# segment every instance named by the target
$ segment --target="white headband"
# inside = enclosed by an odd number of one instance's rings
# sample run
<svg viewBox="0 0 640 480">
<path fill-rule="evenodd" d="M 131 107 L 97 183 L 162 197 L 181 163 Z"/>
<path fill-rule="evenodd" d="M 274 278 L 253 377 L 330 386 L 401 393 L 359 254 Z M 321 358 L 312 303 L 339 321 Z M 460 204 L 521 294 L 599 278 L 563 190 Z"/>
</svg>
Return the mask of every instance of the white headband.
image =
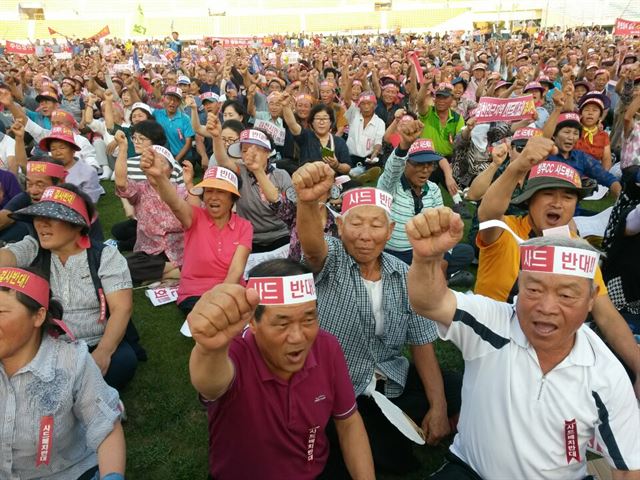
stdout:
<svg viewBox="0 0 640 480">
<path fill-rule="evenodd" d="M 293 276 L 277 277 L 253 277 L 248 279 L 247 287 L 256 289 L 260 297 L 260 305 L 286 305 L 297 304 L 317 300 L 313 274 L 308 273 Z"/>
<path fill-rule="evenodd" d="M 509 227 L 503 222 L 499 220 L 491 220 L 480 223 L 479 230 L 484 230 L 490 228 L 502 228 L 511 234 L 520 246 L 520 262 L 522 271 L 550 273 L 576 276 L 586 278 L 593 279 L 597 269 L 599 256 L 597 252 L 579 248 L 561 246 L 521 245 L 524 241 Z M 558 236 L 559 229 L 549 229 L 542 233 L 546 236 Z M 567 228 L 563 228 L 561 236 L 567 237 Z"/>
</svg>

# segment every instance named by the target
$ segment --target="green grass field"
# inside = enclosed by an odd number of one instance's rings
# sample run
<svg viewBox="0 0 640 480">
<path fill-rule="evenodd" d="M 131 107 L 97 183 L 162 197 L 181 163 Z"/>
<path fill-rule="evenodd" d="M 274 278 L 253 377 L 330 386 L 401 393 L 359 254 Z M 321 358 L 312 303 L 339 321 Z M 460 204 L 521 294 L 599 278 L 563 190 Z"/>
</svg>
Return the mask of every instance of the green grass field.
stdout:
<svg viewBox="0 0 640 480">
<path fill-rule="evenodd" d="M 136 480 L 153 479 L 192 480 L 207 478 L 207 452 L 208 438 L 205 412 L 198 402 L 196 393 L 189 381 L 188 370 L 188 360 L 193 341 L 178 332 L 184 318 L 175 304 L 154 308 L 144 294 L 144 289 L 134 292 L 134 319 L 149 357 L 147 362 L 140 363 L 135 378 L 122 394 L 129 420 L 124 424 L 127 443 L 127 477 Z M 99 201 L 98 207 L 106 239 L 110 236 L 111 225 L 124 219 L 120 201 L 113 195 L 113 182 L 102 182 L 108 193 Z M 422 478 L 439 467 L 446 449 L 445 445 L 437 448 L 416 447 L 416 451 L 423 464 L 422 469 L 411 477 L 378 476 L 387 479 L 414 479 Z M 459 351 L 449 343 L 437 341 L 436 350 L 443 369 L 461 371 L 463 366 Z M 590 202 L 589 209 L 599 210 L 611 204 L 611 200 L 606 199 L 599 202 Z M 250 462 L 250 451 L 246 451 L 247 457 Z"/>
</svg>

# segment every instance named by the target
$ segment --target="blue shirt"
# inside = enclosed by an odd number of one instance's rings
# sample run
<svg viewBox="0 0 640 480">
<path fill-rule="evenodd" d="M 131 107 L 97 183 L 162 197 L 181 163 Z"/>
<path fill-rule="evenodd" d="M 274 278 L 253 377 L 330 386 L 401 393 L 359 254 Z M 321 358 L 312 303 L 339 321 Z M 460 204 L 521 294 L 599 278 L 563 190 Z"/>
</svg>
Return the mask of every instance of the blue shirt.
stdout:
<svg viewBox="0 0 640 480">
<path fill-rule="evenodd" d="M 50 118 L 45 116 L 38 112 L 35 112 L 30 110 L 26 110 L 27 115 L 33 122 L 46 129 L 51 130 L 52 126 Z"/>
<path fill-rule="evenodd" d="M 581 151 L 573 149 L 570 153 L 569 158 L 565 159 L 562 155 L 550 155 L 546 160 L 553 161 L 564 162 L 577 170 L 582 177 L 588 177 L 596 180 L 598 184 L 609 187 L 614 183 L 618 181 L 616 177 L 603 168 L 600 162 L 593 157 Z"/>
<path fill-rule="evenodd" d="M 184 112 L 177 111 L 173 117 L 169 117 L 165 109 L 155 109 L 153 114 L 157 121 L 164 129 L 169 145 L 169 149 L 175 157 L 186 144 L 186 138 L 196 136 L 192 128 L 190 119 Z"/>
</svg>

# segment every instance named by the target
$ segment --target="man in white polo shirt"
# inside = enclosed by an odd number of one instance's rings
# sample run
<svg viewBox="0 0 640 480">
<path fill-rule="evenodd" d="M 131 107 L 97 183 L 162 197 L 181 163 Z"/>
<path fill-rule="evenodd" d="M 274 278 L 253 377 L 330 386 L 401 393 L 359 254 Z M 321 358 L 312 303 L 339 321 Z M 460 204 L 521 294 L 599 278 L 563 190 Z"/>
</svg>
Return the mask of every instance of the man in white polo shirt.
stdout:
<svg viewBox="0 0 640 480">
<path fill-rule="evenodd" d="M 521 244 L 521 268 L 519 276 L 519 295 L 514 306 L 477 295 L 466 295 L 448 290 L 440 265 L 443 254 L 461 239 L 464 228 L 463 220 L 447 208 L 427 209 L 407 223 L 407 234 L 415 251 L 408 277 L 408 291 L 411 304 L 416 312 L 437 322 L 440 337 L 453 342 L 461 350 L 465 363 L 461 413 L 457 434 L 447 456 L 448 462 L 431 479 L 583 479 L 586 475 L 586 444 L 594 437 L 613 470 L 613 479 L 640 479 L 640 415 L 631 383 L 621 364 L 596 334 L 583 324 L 597 297 L 598 287 L 593 281 L 599 253 L 583 240 L 559 236 L 537 237 Z M 497 220 L 490 227 L 500 226 Z"/>
<path fill-rule="evenodd" d="M 353 165 L 364 167 L 355 171 L 352 175 L 362 173 L 366 170 L 372 169 L 371 173 L 365 181 L 373 181 L 380 175 L 381 171 L 378 156 L 382 147 L 382 142 L 386 127 L 384 121 L 375 114 L 377 99 L 373 92 L 364 92 L 358 97 L 357 102 L 351 102 L 350 86 L 348 96 L 345 96 L 345 104 L 348 108 L 345 115 L 349 123 L 349 131 L 347 144 Z"/>
</svg>

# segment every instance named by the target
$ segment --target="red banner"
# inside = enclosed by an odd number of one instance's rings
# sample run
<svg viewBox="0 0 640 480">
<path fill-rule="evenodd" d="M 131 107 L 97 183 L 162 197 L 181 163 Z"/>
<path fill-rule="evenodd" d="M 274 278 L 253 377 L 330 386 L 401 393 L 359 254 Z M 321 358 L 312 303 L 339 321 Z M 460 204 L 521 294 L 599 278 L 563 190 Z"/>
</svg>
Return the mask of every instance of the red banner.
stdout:
<svg viewBox="0 0 640 480">
<path fill-rule="evenodd" d="M 536 110 L 532 95 L 527 95 L 518 97 L 508 98 L 482 97 L 474 114 L 477 123 L 487 123 L 497 121 L 510 122 L 533 118 L 534 114 Z"/>
<path fill-rule="evenodd" d="M 640 36 L 640 21 L 636 21 L 626 20 L 621 18 L 617 18 L 614 27 L 613 34 L 617 36 Z"/>
<path fill-rule="evenodd" d="M 7 40 L 5 47 L 5 53 L 9 53 L 23 55 L 31 55 L 35 54 L 35 48 L 31 45 L 23 45 L 19 43 L 13 42 Z"/>
<path fill-rule="evenodd" d="M 110 31 L 108 25 L 105 26 L 105 27 L 96 34 L 89 38 L 98 40 L 109 35 L 110 33 Z"/>
</svg>

